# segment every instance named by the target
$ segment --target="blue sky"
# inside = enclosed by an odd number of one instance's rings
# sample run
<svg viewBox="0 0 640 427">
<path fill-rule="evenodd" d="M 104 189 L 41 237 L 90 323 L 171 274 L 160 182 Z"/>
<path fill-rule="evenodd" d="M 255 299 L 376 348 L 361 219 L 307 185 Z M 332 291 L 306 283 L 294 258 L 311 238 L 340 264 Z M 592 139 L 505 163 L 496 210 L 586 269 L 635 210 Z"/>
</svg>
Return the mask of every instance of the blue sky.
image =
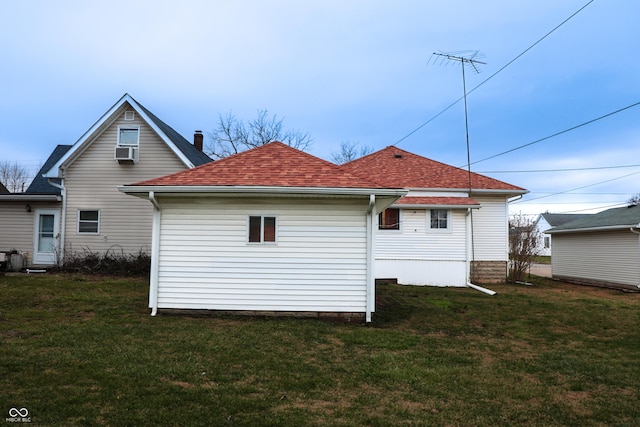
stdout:
<svg viewBox="0 0 640 427">
<path fill-rule="evenodd" d="M 34 172 L 57 144 L 73 144 L 125 91 L 190 140 L 195 129 L 211 132 L 220 114 L 232 113 L 247 121 L 261 108 L 284 119 L 285 127 L 308 132 L 314 140 L 310 153 L 326 159 L 346 140 L 379 149 L 397 143 L 400 148 L 456 166 L 467 164 L 463 103 L 459 103 L 431 120 L 463 95 L 461 66 L 433 63 L 432 52 L 479 51 L 484 57 L 480 75 L 466 70 L 467 91 L 483 83 L 467 97 L 472 170 L 527 188 L 531 193 L 511 206 L 512 213 L 574 212 L 620 205 L 640 191 L 640 105 L 576 129 L 486 161 L 478 161 L 538 140 L 640 102 L 640 56 L 638 52 L 640 4 L 637 0 L 503 0 L 395 1 L 270 1 L 244 0 L 229 2 L 193 1 L 38 1 L 1 3 L 2 65 L 0 69 L 0 160 L 16 161 Z M 503 70 L 498 71 L 585 5 L 584 9 Z"/>
</svg>

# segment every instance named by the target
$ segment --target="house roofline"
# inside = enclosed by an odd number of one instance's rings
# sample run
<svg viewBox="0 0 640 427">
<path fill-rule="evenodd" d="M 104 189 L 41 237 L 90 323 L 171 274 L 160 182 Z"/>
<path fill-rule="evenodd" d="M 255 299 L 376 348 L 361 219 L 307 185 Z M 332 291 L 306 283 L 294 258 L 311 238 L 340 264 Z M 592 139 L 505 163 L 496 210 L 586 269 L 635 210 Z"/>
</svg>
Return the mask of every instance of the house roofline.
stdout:
<svg viewBox="0 0 640 427">
<path fill-rule="evenodd" d="M 63 199 L 60 195 L 50 194 L 38 194 L 21 193 L 17 194 L 4 194 L 0 195 L 0 201 L 52 201 L 59 202 Z"/>
<path fill-rule="evenodd" d="M 199 195 L 206 196 L 217 194 L 222 194 L 227 195 L 231 194 L 264 195 L 326 195 L 330 196 L 334 195 L 345 196 L 367 196 L 374 194 L 377 196 L 384 196 L 401 197 L 407 194 L 408 190 L 400 189 L 356 188 L 307 187 L 256 186 L 134 186 L 125 185 L 118 187 L 118 190 L 124 193 L 141 197 L 147 196 L 150 192 L 157 194 L 171 195 L 178 196 L 182 195 L 195 196 Z"/>
<path fill-rule="evenodd" d="M 50 169 L 43 174 L 44 177 L 51 178 L 62 178 L 59 171 L 62 166 L 67 166 L 68 160 L 72 161 L 82 153 L 86 147 L 84 145 L 108 120 L 126 102 L 130 104 L 144 120 L 160 137 L 187 167 L 192 168 L 195 166 L 185 155 L 156 124 L 146 113 L 139 103 L 126 92 L 122 97 L 89 128 L 72 146 Z"/>
<path fill-rule="evenodd" d="M 618 225 L 606 226 L 594 227 L 578 228 L 570 229 L 554 230 L 552 229 L 544 231 L 545 234 L 565 234 L 585 232 L 609 231 L 620 230 L 628 230 L 631 228 L 640 228 L 640 224 L 628 224 L 624 225 Z"/>
<path fill-rule="evenodd" d="M 523 195 L 529 193 L 529 190 L 524 189 L 520 190 L 512 189 L 513 190 L 505 189 L 482 189 L 472 188 L 470 193 L 481 194 L 510 195 Z M 411 191 L 434 192 L 464 192 L 469 193 L 469 188 L 429 188 L 409 187 L 408 189 Z"/>
</svg>

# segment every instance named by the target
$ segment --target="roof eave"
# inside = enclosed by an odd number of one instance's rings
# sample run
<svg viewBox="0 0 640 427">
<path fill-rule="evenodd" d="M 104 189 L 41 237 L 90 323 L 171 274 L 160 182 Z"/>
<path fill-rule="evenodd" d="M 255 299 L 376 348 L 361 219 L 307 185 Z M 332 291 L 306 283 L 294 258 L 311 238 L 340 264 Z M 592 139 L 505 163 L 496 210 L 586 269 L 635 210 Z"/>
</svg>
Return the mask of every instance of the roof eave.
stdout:
<svg viewBox="0 0 640 427">
<path fill-rule="evenodd" d="M 470 193 L 481 194 L 486 194 L 505 195 L 509 196 L 512 195 L 521 195 L 529 193 L 529 190 L 523 189 L 519 190 L 515 189 L 484 189 L 472 188 Z M 435 192 L 464 192 L 469 193 L 469 188 L 427 188 L 411 187 L 408 189 L 412 191 Z"/>
<path fill-rule="evenodd" d="M 395 203 L 390 207 L 396 208 L 419 209 L 429 209 L 433 208 L 442 209 L 477 209 L 481 208 L 481 204 L 471 204 L 467 205 L 455 204 L 399 204 Z"/>
<path fill-rule="evenodd" d="M 68 162 L 73 160 L 81 154 L 84 149 L 85 144 L 122 106 L 125 102 L 129 103 L 144 120 L 160 137 L 188 168 L 193 168 L 194 165 L 186 156 L 155 123 L 145 112 L 143 108 L 126 92 L 122 97 L 89 128 L 73 145 L 43 176 L 47 178 L 62 178 L 60 170 L 63 166 L 66 167 Z"/>
<path fill-rule="evenodd" d="M 274 194 L 283 194 L 340 195 L 367 196 L 371 195 L 400 197 L 406 195 L 409 191 L 402 189 L 358 188 L 314 187 L 293 187 L 271 186 L 167 186 L 125 185 L 118 187 L 118 190 L 124 193 L 132 195 L 143 195 L 153 191 L 156 194 L 173 194 L 177 195 L 184 194 L 205 196 L 215 194 L 233 194 L 246 193 L 263 195 Z"/>
<path fill-rule="evenodd" d="M 548 230 L 543 233 L 547 234 L 564 234 L 586 232 L 608 231 L 623 230 L 628 230 L 632 228 L 640 228 L 640 224 L 628 224 L 624 225 L 619 225 L 607 226 L 593 227 L 577 228 L 556 230 L 552 229 Z"/>
<path fill-rule="evenodd" d="M 43 201 L 43 202 L 47 201 L 60 202 L 63 196 L 51 194 L 37 194 L 21 193 L 19 194 L 4 194 L 0 195 L 0 201 Z"/>
</svg>

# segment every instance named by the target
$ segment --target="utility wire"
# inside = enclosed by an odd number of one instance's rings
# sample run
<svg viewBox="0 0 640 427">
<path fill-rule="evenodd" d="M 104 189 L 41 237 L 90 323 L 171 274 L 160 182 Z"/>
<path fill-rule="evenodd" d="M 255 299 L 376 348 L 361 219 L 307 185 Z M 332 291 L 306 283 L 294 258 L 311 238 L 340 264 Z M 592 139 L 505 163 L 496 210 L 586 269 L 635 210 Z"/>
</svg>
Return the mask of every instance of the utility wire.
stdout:
<svg viewBox="0 0 640 427">
<path fill-rule="evenodd" d="M 587 125 L 616 114 L 626 110 L 640 105 L 640 101 L 635 103 L 619 109 L 615 111 L 609 113 L 572 127 L 553 134 L 523 145 L 514 148 L 491 156 L 481 159 L 471 163 L 471 165 L 475 164 L 507 154 L 518 150 L 538 143 L 574 130 Z"/>
<path fill-rule="evenodd" d="M 477 171 L 477 173 L 487 174 L 492 173 L 492 174 L 503 173 L 535 173 L 558 172 L 587 171 L 595 170 L 614 169 L 631 168 L 636 167 L 640 167 L 640 164 L 636 164 L 632 165 L 626 165 L 610 166 L 594 167 L 576 168 L 554 169 L 527 170 L 513 170 L 491 171 Z"/>
<path fill-rule="evenodd" d="M 514 58 L 468 92 L 467 91 L 466 95 L 470 94 L 501 72 L 554 32 L 596 0 L 591 0 L 559 24 Z M 391 145 L 395 146 L 409 137 L 447 111 L 459 102 L 464 99 L 464 95 L 456 100 L 444 109 L 434 116 L 400 139 Z"/>
<path fill-rule="evenodd" d="M 606 183 L 625 178 L 631 176 L 635 175 L 640 174 L 640 172 L 634 172 L 629 174 L 596 183 L 583 186 L 569 190 L 564 191 L 550 194 L 529 199 L 525 200 L 518 200 L 511 203 L 515 204 L 526 203 L 548 197 L 569 193 L 575 191 L 594 186 Z"/>
</svg>

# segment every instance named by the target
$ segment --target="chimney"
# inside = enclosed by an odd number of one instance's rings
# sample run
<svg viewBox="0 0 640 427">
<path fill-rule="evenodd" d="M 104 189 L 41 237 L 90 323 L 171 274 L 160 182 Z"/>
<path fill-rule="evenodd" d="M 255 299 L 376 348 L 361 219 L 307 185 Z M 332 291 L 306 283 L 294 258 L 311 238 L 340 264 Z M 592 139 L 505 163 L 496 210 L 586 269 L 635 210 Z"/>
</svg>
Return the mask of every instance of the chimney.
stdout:
<svg viewBox="0 0 640 427">
<path fill-rule="evenodd" d="M 193 143 L 197 150 L 201 152 L 203 151 L 203 134 L 201 130 L 196 130 L 194 134 L 194 141 Z"/>
</svg>

